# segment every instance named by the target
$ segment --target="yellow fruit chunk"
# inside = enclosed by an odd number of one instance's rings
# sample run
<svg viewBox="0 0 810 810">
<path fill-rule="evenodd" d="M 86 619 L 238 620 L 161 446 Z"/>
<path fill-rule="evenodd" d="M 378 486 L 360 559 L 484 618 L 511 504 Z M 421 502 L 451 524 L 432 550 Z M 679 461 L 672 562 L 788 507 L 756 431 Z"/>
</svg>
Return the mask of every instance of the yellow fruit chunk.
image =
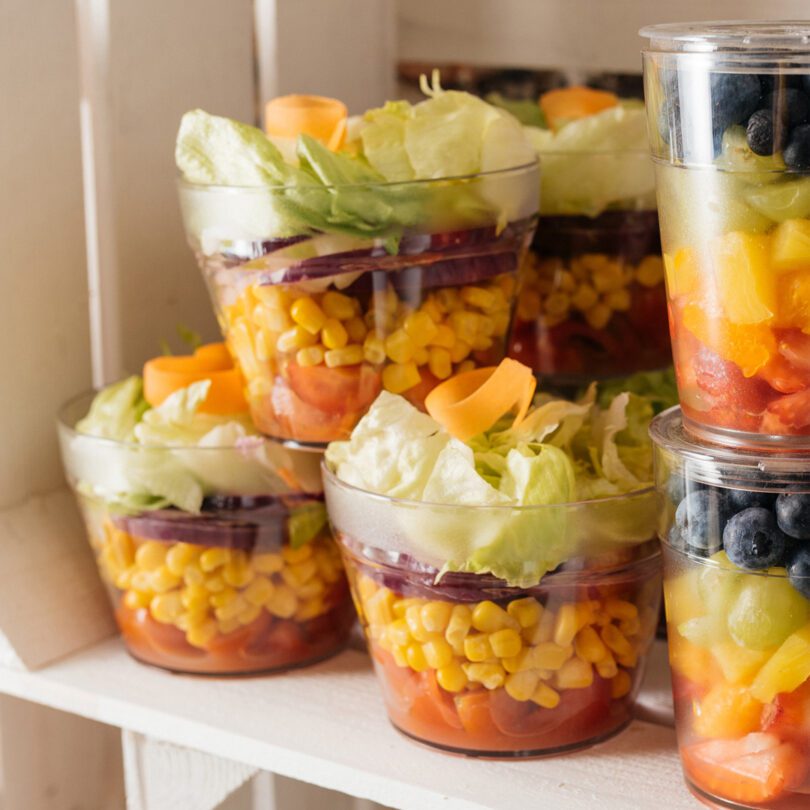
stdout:
<svg viewBox="0 0 810 810">
<path fill-rule="evenodd" d="M 777 344 L 772 329 L 764 324 L 739 324 L 713 314 L 708 314 L 699 306 L 689 304 L 683 310 L 683 324 L 697 339 L 706 345 L 722 358 L 739 366 L 745 377 L 751 377 L 764 366 L 777 352 Z"/>
<path fill-rule="evenodd" d="M 781 275 L 777 282 L 777 308 L 775 325 L 782 328 L 798 328 L 806 333 L 810 333 L 810 271 L 799 270 Z"/>
<path fill-rule="evenodd" d="M 757 673 L 773 653 L 773 650 L 764 651 L 747 649 L 737 644 L 732 640 L 716 643 L 712 648 L 712 652 L 723 673 L 725 678 L 731 685 L 749 686 Z"/>
<path fill-rule="evenodd" d="M 776 292 L 775 275 L 771 267 L 769 253 L 770 241 L 768 236 L 742 232 L 730 232 L 715 240 L 711 247 L 712 264 L 717 297 L 732 324 L 757 324 L 772 318 L 776 310 Z"/>
<path fill-rule="evenodd" d="M 692 298 L 697 294 L 701 287 L 701 273 L 699 263 L 695 252 L 688 248 L 681 248 L 672 255 L 667 254 L 663 255 L 667 288 L 669 297 L 673 299 L 685 296 Z"/>
<path fill-rule="evenodd" d="M 753 682 L 750 690 L 752 695 L 765 704 L 771 702 L 777 694 L 794 690 L 810 677 L 810 624 L 790 635 L 760 670 Z"/>
<path fill-rule="evenodd" d="M 800 219 L 792 219 L 782 223 L 774 230 L 771 252 L 771 262 L 775 271 L 782 272 L 801 269 L 810 269 L 810 220 Z"/>
<path fill-rule="evenodd" d="M 719 683 L 707 693 L 701 701 L 694 704 L 694 731 L 701 736 L 708 738 L 733 738 L 740 737 L 759 729 L 762 708 L 762 704 L 752 696 L 746 688 Z"/>
<path fill-rule="evenodd" d="M 665 581 L 664 586 L 664 596 L 667 619 L 670 624 L 678 626 L 692 619 L 703 616 L 705 612 L 705 607 L 698 588 L 698 580 L 697 571 L 690 571 L 679 576 Z"/>
<path fill-rule="evenodd" d="M 714 682 L 718 674 L 716 666 L 709 651 L 686 640 L 671 628 L 668 641 L 670 665 L 674 671 L 696 684 L 700 686 L 709 686 Z"/>
</svg>

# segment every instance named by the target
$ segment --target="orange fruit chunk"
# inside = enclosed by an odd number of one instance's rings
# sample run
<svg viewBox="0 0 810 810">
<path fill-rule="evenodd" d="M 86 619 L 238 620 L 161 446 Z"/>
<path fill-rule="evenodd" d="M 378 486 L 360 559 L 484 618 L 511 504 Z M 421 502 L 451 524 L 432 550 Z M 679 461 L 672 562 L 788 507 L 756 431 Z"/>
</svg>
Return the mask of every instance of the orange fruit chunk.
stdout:
<svg viewBox="0 0 810 810">
<path fill-rule="evenodd" d="M 810 220 L 802 219 L 792 219 L 782 223 L 774 230 L 771 254 L 771 262 L 774 269 L 778 272 L 783 272 L 795 270 L 810 270 Z"/>
<path fill-rule="evenodd" d="M 777 300 L 775 326 L 786 328 L 797 328 L 810 334 L 810 270 L 798 270 L 784 274 L 777 280 Z"/>
<path fill-rule="evenodd" d="M 711 689 L 702 700 L 694 704 L 694 729 L 697 734 L 706 738 L 724 738 L 739 737 L 759 729 L 763 705 L 752 696 L 746 688 L 727 684 L 720 682 Z"/>
<path fill-rule="evenodd" d="M 775 275 L 771 267 L 769 255 L 770 240 L 768 236 L 743 232 L 729 232 L 712 242 L 711 254 L 716 294 L 728 319 L 735 324 L 758 324 L 773 317 L 777 306 Z"/>
<path fill-rule="evenodd" d="M 719 315 L 709 314 L 701 307 L 695 304 L 687 304 L 683 311 L 683 324 L 686 329 L 723 359 L 733 363 L 739 367 L 745 377 L 751 377 L 765 365 L 777 351 L 777 341 L 771 328 L 765 324 L 745 324 L 735 323 Z"/>
<path fill-rule="evenodd" d="M 539 104 L 549 126 L 553 130 L 558 129 L 567 122 L 592 115 L 617 105 L 620 101 L 615 94 L 582 86 L 573 86 L 566 88 L 551 90 L 540 97 Z"/>
</svg>

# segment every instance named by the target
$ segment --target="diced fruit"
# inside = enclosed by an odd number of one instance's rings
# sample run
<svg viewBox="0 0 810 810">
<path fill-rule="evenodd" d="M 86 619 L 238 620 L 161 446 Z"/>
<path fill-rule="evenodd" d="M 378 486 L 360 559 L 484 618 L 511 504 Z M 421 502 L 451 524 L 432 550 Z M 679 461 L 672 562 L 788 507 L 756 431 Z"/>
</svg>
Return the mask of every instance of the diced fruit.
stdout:
<svg viewBox="0 0 810 810">
<path fill-rule="evenodd" d="M 740 232 L 730 232 L 716 239 L 712 244 L 711 251 L 716 294 L 728 318 L 734 324 L 758 324 L 772 317 L 776 309 L 776 291 L 775 278 L 769 263 L 769 236 Z"/>
<path fill-rule="evenodd" d="M 805 332 L 810 332 L 810 270 L 797 270 L 780 275 L 777 280 L 777 299 L 775 325 L 779 327 L 800 329 Z"/>
<path fill-rule="evenodd" d="M 617 105 L 619 100 L 615 94 L 580 86 L 575 86 L 548 91 L 540 97 L 539 104 L 542 111 L 550 128 L 556 130 L 569 121 L 592 115 Z"/>
<path fill-rule="evenodd" d="M 807 621 L 809 603 L 791 586 L 786 577 L 768 576 L 748 576 L 745 583 L 741 586 L 739 594 L 728 615 L 728 625 L 731 636 L 740 645 L 750 649 L 763 650 L 779 645 Z M 764 698 L 761 693 L 753 692 L 763 702 L 768 702 L 771 698 Z M 810 667 L 810 655 L 808 655 L 808 667 Z"/>
<path fill-rule="evenodd" d="M 728 634 L 722 616 L 703 616 L 691 619 L 678 625 L 676 630 L 685 638 L 692 643 L 702 647 L 711 648 Z"/>
<path fill-rule="evenodd" d="M 739 512 L 729 519 L 723 532 L 723 546 L 730 560 L 739 567 L 746 570 L 765 570 L 771 567 L 783 564 L 788 541 L 786 536 L 778 526 L 773 512 L 769 509 L 757 506 L 753 506 Z"/>
<path fill-rule="evenodd" d="M 697 734 L 706 738 L 723 738 L 740 737 L 758 729 L 762 712 L 762 704 L 752 696 L 745 687 L 733 686 L 720 682 L 711 689 L 702 700 L 694 704 L 694 729 Z"/>
<path fill-rule="evenodd" d="M 810 389 L 783 396 L 770 403 L 762 416 L 760 428 L 761 433 L 779 435 L 788 435 L 800 433 L 804 433 L 810 425 Z"/>
<path fill-rule="evenodd" d="M 791 219 L 780 224 L 774 231 L 771 249 L 771 263 L 774 270 L 781 272 L 799 270 L 810 270 L 810 220 L 802 219 Z"/>
<path fill-rule="evenodd" d="M 790 743 L 781 743 L 776 735 L 754 732 L 738 740 L 713 740 L 682 747 L 681 756 L 687 775 L 702 789 L 727 800 L 747 804 L 761 803 L 778 799 L 784 792 L 800 785 L 808 770 L 808 759 Z"/>
<path fill-rule="evenodd" d="M 701 687 L 709 688 L 715 682 L 720 675 L 718 668 L 712 657 L 711 653 L 705 648 L 693 644 L 678 634 L 672 633 L 669 638 L 668 643 L 670 664 L 674 670 L 688 680 Z"/>
<path fill-rule="evenodd" d="M 747 135 L 746 129 L 741 126 L 731 126 L 724 132 L 722 142 L 722 152 L 717 162 L 721 166 L 728 171 L 733 172 L 736 178 L 747 183 L 759 185 L 776 181 L 781 177 L 780 172 L 784 171 L 784 163 L 780 156 L 755 150 Z M 753 114 L 749 120 L 749 128 L 752 120 L 757 113 Z M 756 133 L 757 137 L 762 134 Z"/>
<path fill-rule="evenodd" d="M 789 636 L 759 672 L 751 687 L 751 693 L 763 703 L 770 703 L 777 694 L 793 691 L 810 677 L 810 624 Z"/>
<path fill-rule="evenodd" d="M 777 695 L 774 702 L 765 706 L 762 716 L 762 727 L 764 731 L 774 734 L 783 740 L 794 743 L 805 750 L 810 752 L 810 681 L 806 681 L 803 685 L 791 692 Z"/>
<path fill-rule="evenodd" d="M 777 222 L 783 222 L 793 219 L 802 219 L 810 216 L 810 182 L 806 179 L 800 179 L 779 183 L 754 188 L 746 194 L 746 199 L 749 205 L 764 215 Z"/>
<path fill-rule="evenodd" d="M 713 564 L 703 567 L 699 574 L 698 581 L 698 589 L 706 606 L 706 615 L 724 618 L 737 597 L 740 587 L 744 581 L 744 577 L 730 561 L 725 553 L 721 551 L 710 557 Z"/>
<path fill-rule="evenodd" d="M 691 248 L 681 248 L 672 255 L 664 254 L 663 258 L 665 269 L 667 289 L 670 298 L 677 298 L 683 295 L 693 297 L 699 291 L 702 285 L 702 279 L 698 257 Z"/>
<path fill-rule="evenodd" d="M 668 622 L 676 626 L 703 615 L 705 611 L 703 600 L 698 589 L 698 570 L 691 570 L 677 577 L 665 580 L 664 585 L 665 608 Z"/>
<path fill-rule="evenodd" d="M 773 649 L 760 651 L 747 649 L 730 640 L 726 640 L 713 645 L 711 651 L 722 671 L 726 681 L 734 685 L 750 685 L 755 676 L 773 653 Z"/>
</svg>

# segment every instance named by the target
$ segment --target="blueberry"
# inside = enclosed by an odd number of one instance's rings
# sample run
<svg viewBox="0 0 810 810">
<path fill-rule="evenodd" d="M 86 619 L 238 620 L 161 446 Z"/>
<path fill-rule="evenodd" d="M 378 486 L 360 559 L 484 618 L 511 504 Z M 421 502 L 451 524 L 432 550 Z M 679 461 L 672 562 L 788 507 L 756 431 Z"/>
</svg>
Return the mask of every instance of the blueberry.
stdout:
<svg viewBox="0 0 810 810">
<path fill-rule="evenodd" d="M 673 147 L 676 153 L 680 154 L 682 139 L 680 129 L 680 106 L 677 96 L 668 96 L 659 109 L 658 122 L 659 132 L 664 142 Z"/>
<path fill-rule="evenodd" d="M 775 119 L 784 124 L 788 129 L 807 122 L 810 117 L 810 100 L 805 93 L 793 88 L 788 88 L 777 92 L 772 92 L 765 97 L 764 108 L 771 111 Z"/>
<path fill-rule="evenodd" d="M 793 555 L 788 567 L 788 576 L 790 581 L 794 588 L 807 598 L 810 599 L 810 547 L 804 545 Z"/>
<path fill-rule="evenodd" d="M 723 530 L 727 517 L 727 507 L 722 492 L 714 489 L 701 489 L 688 493 L 676 509 L 675 522 L 686 544 L 692 548 L 710 554 L 720 549 Z"/>
<path fill-rule="evenodd" d="M 800 171 L 810 169 L 810 124 L 805 124 L 796 127 L 790 134 L 789 142 L 783 151 L 783 158 L 786 166 L 790 169 Z"/>
<path fill-rule="evenodd" d="M 711 77 L 711 96 L 713 125 L 715 129 L 725 130 L 730 125 L 745 122 L 760 105 L 762 91 L 759 77 L 749 74 L 714 73 Z"/>
<path fill-rule="evenodd" d="M 763 570 L 784 562 L 787 545 L 787 538 L 780 529 L 772 512 L 762 507 L 750 507 L 738 513 L 728 520 L 723 533 L 723 545 L 729 558 L 736 566 L 748 570 Z"/>
<path fill-rule="evenodd" d="M 686 496 L 686 480 L 679 474 L 673 471 L 670 475 L 665 486 L 665 490 L 668 500 L 673 503 L 678 503 Z"/>
<path fill-rule="evenodd" d="M 791 537 L 804 540 L 810 539 L 810 494 L 788 492 L 780 494 L 776 501 L 775 512 L 778 525 L 781 530 Z"/>
<path fill-rule="evenodd" d="M 774 123 L 772 111 L 766 109 L 761 109 L 754 112 L 749 119 L 746 130 L 746 140 L 751 151 L 758 155 L 765 156 L 772 155 L 774 151 Z"/>
<path fill-rule="evenodd" d="M 740 511 L 744 509 L 756 506 L 762 507 L 768 509 L 772 508 L 776 500 L 776 495 L 772 493 L 762 492 L 758 492 L 742 489 L 733 489 L 727 491 L 726 496 L 727 503 L 732 511 Z"/>
<path fill-rule="evenodd" d="M 685 550 L 686 546 L 679 527 L 673 524 L 670 528 L 667 537 L 667 543 L 674 548 L 681 551 Z"/>
</svg>

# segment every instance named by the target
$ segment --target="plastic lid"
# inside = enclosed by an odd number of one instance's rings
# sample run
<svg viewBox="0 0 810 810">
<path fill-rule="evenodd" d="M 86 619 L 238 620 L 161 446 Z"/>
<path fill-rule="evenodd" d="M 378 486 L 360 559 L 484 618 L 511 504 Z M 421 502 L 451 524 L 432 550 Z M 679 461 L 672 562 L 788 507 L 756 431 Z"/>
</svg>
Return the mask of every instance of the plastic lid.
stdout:
<svg viewBox="0 0 810 810">
<path fill-rule="evenodd" d="M 680 467 L 689 479 L 713 485 L 760 491 L 781 491 L 788 487 L 793 488 L 800 487 L 810 491 L 810 452 L 792 452 L 767 453 L 711 444 L 695 438 L 684 429 L 680 407 L 673 407 L 662 413 L 653 420 L 650 427 L 650 435 L 658 454 L 665 453 L 669 466 Z"/>
<path fill-rule="evenodd" d="M 640 36 L 650 39 L 649 50 L 662 51 L 738 54 L 749 53 L 761 55 L 766 54 L 810 54 L 810 20 L 772 21 L 759 21 L 739 20 L 735 21 L 714 21 L 658 24 L 644 27 L 639 32 Z"/>
</svg>

